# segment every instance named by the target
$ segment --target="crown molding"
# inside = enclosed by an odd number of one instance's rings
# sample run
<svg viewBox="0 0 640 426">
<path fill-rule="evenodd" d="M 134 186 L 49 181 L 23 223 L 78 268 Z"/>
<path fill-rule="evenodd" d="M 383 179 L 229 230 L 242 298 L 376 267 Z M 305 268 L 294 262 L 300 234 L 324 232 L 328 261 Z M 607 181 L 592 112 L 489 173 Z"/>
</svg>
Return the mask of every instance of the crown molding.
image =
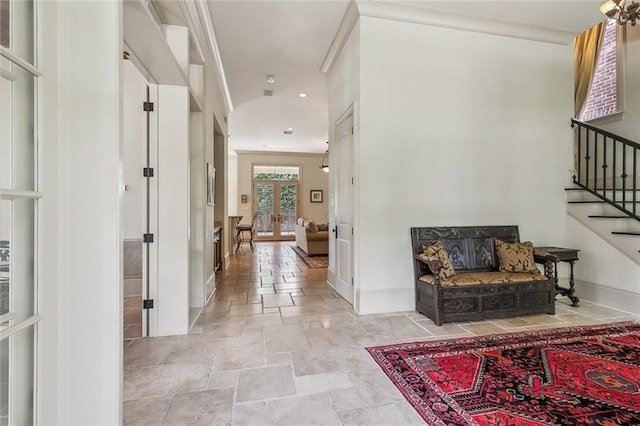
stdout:
<svg viewBox="0 0 640 426">
<path fill-rule="evenodd" d="M 228 113 L 234 110 L 233 104 L 229 87 L 227 82 L 222 60 L 221 55 L 217 41 L 210 8 L 208 2 L 203 0 L 198 0 L 196 4 L 201 23 L 203 28 L 208 46 L 213 58 L 217 72 L 217 78 L 220 89 L 222 93 L 224 102 Z"/>
<path fill-rule="evenodd" d="M 327 73 L 331 70 L 350 35 L 360 15 L 355 1 L 351 0 L 349 4 L 336 33 L 322 63 L 320 70 L 323 73 Z"/>
<path fill-rule="evenodd" d="M 349 5 L 336 34 L 319 70 L 324 73 L 330 72 L 347 40 L 360 16 L 384 19 L 467 31 L 536 41 L 564 45 L 569 44 L 577 34 L 575 31 L 501 19 L 439 9 L 423 4 L 407 3 L 395 0 L 353 0 Z"/>
</svg>

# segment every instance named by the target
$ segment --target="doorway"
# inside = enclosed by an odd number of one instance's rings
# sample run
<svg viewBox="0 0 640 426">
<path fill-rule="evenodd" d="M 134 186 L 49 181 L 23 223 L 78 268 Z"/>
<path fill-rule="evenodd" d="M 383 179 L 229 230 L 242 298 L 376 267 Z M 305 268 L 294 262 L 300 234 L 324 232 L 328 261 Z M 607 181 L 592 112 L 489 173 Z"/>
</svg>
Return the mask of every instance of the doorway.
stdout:
<svg viewBox="0 0 640 426">
<path fill-rule="evenodd" d="M 253 166 L 253 191 L 254 197 L 253 202 L 254 210 L 258 212 L 255 236 L 256 240 L 270 240 L 274 241 L 291 240 L 295 239 L 295 227 L 298 214 L 298 207 L 300 203 L 300 197 L 299 166 L 278 167 L 274 166 Z"/>
</svg>

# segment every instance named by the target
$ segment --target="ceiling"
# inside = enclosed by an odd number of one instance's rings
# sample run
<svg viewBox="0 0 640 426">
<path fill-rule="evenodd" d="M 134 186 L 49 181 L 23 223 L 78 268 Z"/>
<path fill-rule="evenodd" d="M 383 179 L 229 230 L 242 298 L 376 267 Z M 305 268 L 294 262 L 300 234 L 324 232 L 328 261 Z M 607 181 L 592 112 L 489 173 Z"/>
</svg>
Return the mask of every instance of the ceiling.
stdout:
<svg viewBox="0 0 640 426">
<path fill-rule="evenodd" d="M 320 72 L 320 67 L 347 7 L 348 0 L 327 1 L 214 1 L 210 3 L 218 43 L 228 84 L 235 110 L 229 115 L 229 148 L 236 150 L 295 152 L 323 152 L 327 149 L 328 103 L 327 76 Z M 267 75 L 272 75 L 276 83 L 267 83 Z M 264 96 L 265 89 L 273 91 L 272 96 Z M 293 129 L 292 134 L 283 134 L 288 127 Z M 307 98 L 300 98 L 299 93 L 307 93 Z"/>
<path fill-rule="evenodd" d="M 218 44 L 234 110 L 229 116 L 229 149 L 239 151 L 298 152 L 321 153 L 325 151 L 328 137 L 328 95 L 327 76 L 319 71 L 349 4 L 349 0 L 208 0 Z M 471 17 L 496 19 L 500 21 L 565 30 L 578 34 L 603 19 L 598 8 L 602 0 L 512 0 L 492 1 L 358 0 L 359 3 L 410 8 L 414 11 L 433 9 Z M 164 20 L 174 20 L 170 17 L 179 13 L 164 4 Z M 270 74 L 276 81 L 271 84 L 266 81 Z M 273 90 L 272 96 L 265 96 L 264 90 Z M 290 135 L 283 132 L 288 128 L 294 129 Z M 307 94 L 306 99 L 297 96 L 303 92 Z"/>
</svg>

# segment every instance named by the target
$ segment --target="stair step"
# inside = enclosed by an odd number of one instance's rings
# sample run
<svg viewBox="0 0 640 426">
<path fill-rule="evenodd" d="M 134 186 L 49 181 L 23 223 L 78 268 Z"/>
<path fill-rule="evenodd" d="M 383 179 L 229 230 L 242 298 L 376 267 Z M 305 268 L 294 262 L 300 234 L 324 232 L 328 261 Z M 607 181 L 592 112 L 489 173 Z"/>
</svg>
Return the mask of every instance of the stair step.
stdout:
<svg viewBox="0 0 640 426">
<path fill-rule="evenodd" d="M 586 189 L 578 187 L 567 187 L 563 189 L 566 191 L 587 191 Z M 629 192 L 634 192 L 633 188 L 628 187 L 624 189 L 620 187 L 618 187 L 614 189 L 616 192 L 626 191 Z M 605 189 L 601 188 L 598 188 L 594 190 L 597 191 L 603 192 Z M 606 188 L 606 191 L 609 192 L 614 191 L 614 190 L 613 188 Z M 593 187 L 589 189 L 593 190 Z"/>
<path fill-rule="evenodd" d="M 631 217 L 624 215 L 590 215 L 587 217 L 591 218 L 600 219 L 598 218 L 607 219 L 631 219 Z"/>
<path fill-rule="evenodd" d="M 567 201 L 567 203 L 572 204 L 590 204 L 588 203 L 595 204 L 601 204 L 605 203 L 604 201 L 600 200 L 575 200 L 577 201 L 570 200 L 572 201 Z M 635 202 L 631 201 L 628 200 L 623 203 L 621 200 L 616 201 L 616 204 L 640 204 L 640 200 Z"/>
<path fill-rule="evenodd" d="M 625 235 L 640 236 L 640 231 L 612 231 L 612 234 L 617 235 Z"/>
</svg>

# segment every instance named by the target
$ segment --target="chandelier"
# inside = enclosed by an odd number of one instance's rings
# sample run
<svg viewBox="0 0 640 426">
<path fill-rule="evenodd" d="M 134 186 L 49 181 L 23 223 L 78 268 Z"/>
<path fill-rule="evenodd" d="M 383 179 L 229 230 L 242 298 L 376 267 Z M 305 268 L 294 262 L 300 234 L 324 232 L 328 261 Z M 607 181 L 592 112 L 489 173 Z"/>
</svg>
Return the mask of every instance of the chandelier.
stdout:
<svg viewBox="0 0 640 426">
<path fill-rule="evenodd" d="M 637 3 L 633 0 L 627 5 L 627 0 L 608 0 L 600 6 L 600 11 L 610 19 L 615 20 L 619 25 L 624 25 L 629 21 L 633 27 L 636 25 L 636 21 L 640 14 L 639 7 L 640 9 L 640 3 Z"/>
</svg>

